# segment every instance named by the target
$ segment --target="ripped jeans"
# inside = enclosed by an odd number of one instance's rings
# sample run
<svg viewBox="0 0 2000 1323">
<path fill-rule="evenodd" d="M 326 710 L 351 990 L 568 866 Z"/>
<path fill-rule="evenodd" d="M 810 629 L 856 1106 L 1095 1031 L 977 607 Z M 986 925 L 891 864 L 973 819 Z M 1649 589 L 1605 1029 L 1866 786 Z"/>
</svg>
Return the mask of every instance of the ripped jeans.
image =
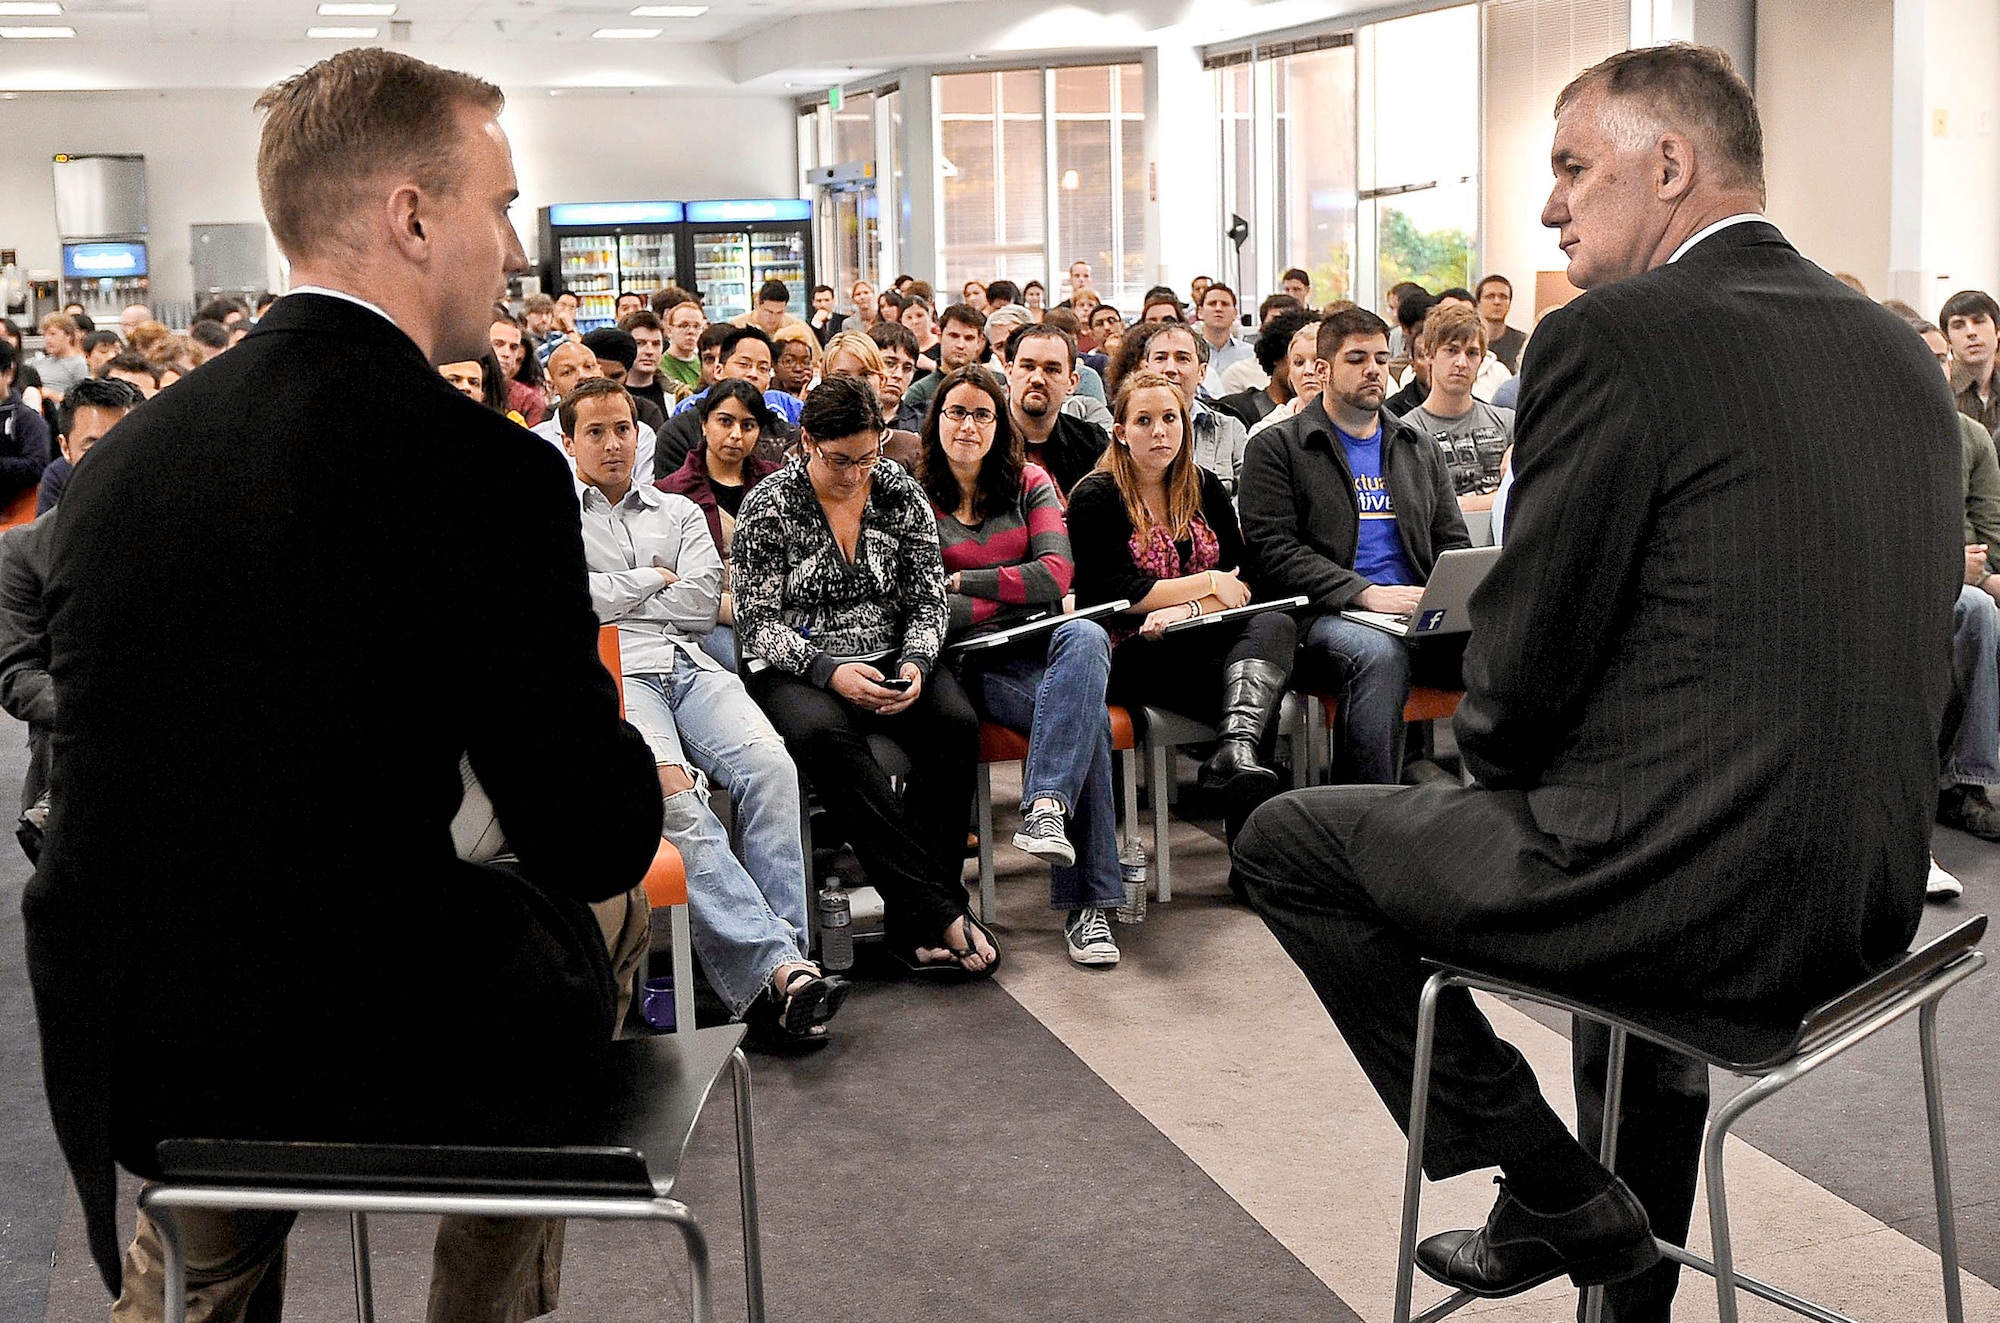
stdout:
<svg viewBox="0 0 2000 1323">
<path fill-rule="evenodd" d="M 664 834 L 681 852 L 687 875 L 693 945 L 712 986 L 738 1016 L 755 999 L 780 965 L 804 960 L 807 947 L 807 892 L 800 832 L 800 792 L 796 768 L 780 737 L 735 674 L 700 667 L 683 653 L 676 656 L 672 672 L 629 674 L 623 678 L 627 720 L 643 734 L 659 765 L 687 768 L 697 788 L 666 797 Z M 729 796 L 733 810 L 734 842 L 706 803 L 710 784 Z"/>
</svg>

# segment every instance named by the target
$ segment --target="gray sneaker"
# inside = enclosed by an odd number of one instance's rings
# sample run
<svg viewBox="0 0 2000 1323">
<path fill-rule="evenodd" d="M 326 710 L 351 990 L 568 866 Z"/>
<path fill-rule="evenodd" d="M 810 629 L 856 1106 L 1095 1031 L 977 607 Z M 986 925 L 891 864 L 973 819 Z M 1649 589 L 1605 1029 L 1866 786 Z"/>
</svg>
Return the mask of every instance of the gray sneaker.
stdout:
<svg viewBox="0 0 2000 1323">
<path fill-rule="evenodd" d="M 1032 810 L 1013 839 L 1013 846 L 1031 855 L 1065 867 L 1074 866 L 1075 852 L 1066 835 L 1064 814 L 1058 809 Z"/>
<path fill-rule="evenodd" d="M 1119 963 L 1120 954 L 1104 910 L 1095 906 L 1071 911 L 1065 924 L 1065 935 L 1069 958 L 1078 965 L 1109 967 Z"/>
</svg>

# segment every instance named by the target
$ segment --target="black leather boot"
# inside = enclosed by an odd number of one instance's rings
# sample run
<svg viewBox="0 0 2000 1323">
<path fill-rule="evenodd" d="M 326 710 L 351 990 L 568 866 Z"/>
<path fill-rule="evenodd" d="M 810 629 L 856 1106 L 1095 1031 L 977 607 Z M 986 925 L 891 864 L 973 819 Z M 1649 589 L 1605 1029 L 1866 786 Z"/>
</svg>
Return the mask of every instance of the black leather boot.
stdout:
<svg viewBox="0 0 2000 1323">
<path fill-rule="evenodd" d="M 1234 794 L 1269 795 L 1280 785 L 1277 773 L 1259 761 L 1259 752 L 1273 728 L 1283 699 L 1286 672 L 1270 662 L 1252 659 L 1233 663 L 1224 670 L 1224 711 L 1219 727 L 1220 740 L 1215 750 L 1198 771 L 1198 784 L 1205 789 Z"/>
</svg>

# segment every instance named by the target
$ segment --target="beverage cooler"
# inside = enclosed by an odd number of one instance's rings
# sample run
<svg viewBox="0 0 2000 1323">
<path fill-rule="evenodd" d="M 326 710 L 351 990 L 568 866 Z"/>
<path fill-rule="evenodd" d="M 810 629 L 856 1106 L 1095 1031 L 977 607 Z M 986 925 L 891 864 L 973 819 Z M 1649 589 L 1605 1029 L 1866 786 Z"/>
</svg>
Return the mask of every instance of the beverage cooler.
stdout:
<svg viewBox="0 0 2000 1323">
<path fill-rule="evenodd" d="M 786 283 L 790 312 L 803 319 L 810 317 L 810 291 L 815 272 L 811 241 L 812 203 L 799 198 L 694 201 L 686 204 L 689 269 L 710 321 L 726 321 L 751 310 L 759 285 L 772 278 Z"/>
<path fill-rule="evenodd" d="M 674 201 L 557 204 L 540 210 L 539 246 L 544 291 L 554 294 L 566 289 L 579 296 L 578 330 L 584 333 L 614 324 L 616 296 L 623 290 L 646 296 L 677 280 L 682 204 Z"/>
</svg>

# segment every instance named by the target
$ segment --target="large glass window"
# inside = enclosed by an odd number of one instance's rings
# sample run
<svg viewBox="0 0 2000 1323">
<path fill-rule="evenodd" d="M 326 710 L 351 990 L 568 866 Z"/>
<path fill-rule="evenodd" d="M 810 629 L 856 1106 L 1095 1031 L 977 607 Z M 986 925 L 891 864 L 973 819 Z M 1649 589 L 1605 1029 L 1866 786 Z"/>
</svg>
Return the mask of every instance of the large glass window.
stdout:
<svg viewBox="0 0 2000 1323">
<path fill-rule="evenodd" d="M 1140 65 L 1118 65 L 947 74 L 936 78 L 940 183 L 939 288 L 954 291 L 969 280 L 1043 281 L 1052 304 L 1068 297 L 1067 268 L 1078 259 L 1090 262 L 1100 295 L 1129 302 L 1142 286 L 1144 275 L 1144 81 Z"/>
<path fill-rule="evenodd" d="M 1364 152 L 1362 225 L 1373 237 L 1375 289 L 1367 292 L 1374 303 L 1397 281 L 1411 280 L 1433 291 L 1456 285 L 1470 287 L 1477 248 L 1479 185 L 1479 43 L 1477 6 L 1467 5 L 1370 25 L 1361 32 L 1362 93 L 1372 152 Z"/>
<path fill-rule="evenodd" d="M 1353 297 L 1353 253 L 1357 203 L 1354 116 L 1355 70 L 1353 46 L 1345 45 L 1282 57 L 1274 63 L 1272 85 L 1275 130 L 1274 245 L 1281 270 L 1300 266 L 1311 276 L 1314 305 Z"/>
<path fill-rule="evenodd" d="M 1258 223 L 1264 211 L 1257 204 L 1260 139 L 1255 106 L 1256 62 L 1247 58 L 1215 70 L 1219 118 L 1222 207 L 1226 230 L 1229 218 L 1242 217 L 1249 225 L 1249 234 L 1241 248 L 1235 250 L 1242 275 L 1239 280 L 1236 263 L 1227 264 L 1228 279 L 1246 286 L 1238 291 L 1240 300 L 1255 300 L 1257 289 L 1270 287 L 1276 272 L 1267 270 L 1264 255 L 1270 243 L 1269 227 Z M 1225 239 L 1225 253 L 1236 247 Z"/>
</svg>

